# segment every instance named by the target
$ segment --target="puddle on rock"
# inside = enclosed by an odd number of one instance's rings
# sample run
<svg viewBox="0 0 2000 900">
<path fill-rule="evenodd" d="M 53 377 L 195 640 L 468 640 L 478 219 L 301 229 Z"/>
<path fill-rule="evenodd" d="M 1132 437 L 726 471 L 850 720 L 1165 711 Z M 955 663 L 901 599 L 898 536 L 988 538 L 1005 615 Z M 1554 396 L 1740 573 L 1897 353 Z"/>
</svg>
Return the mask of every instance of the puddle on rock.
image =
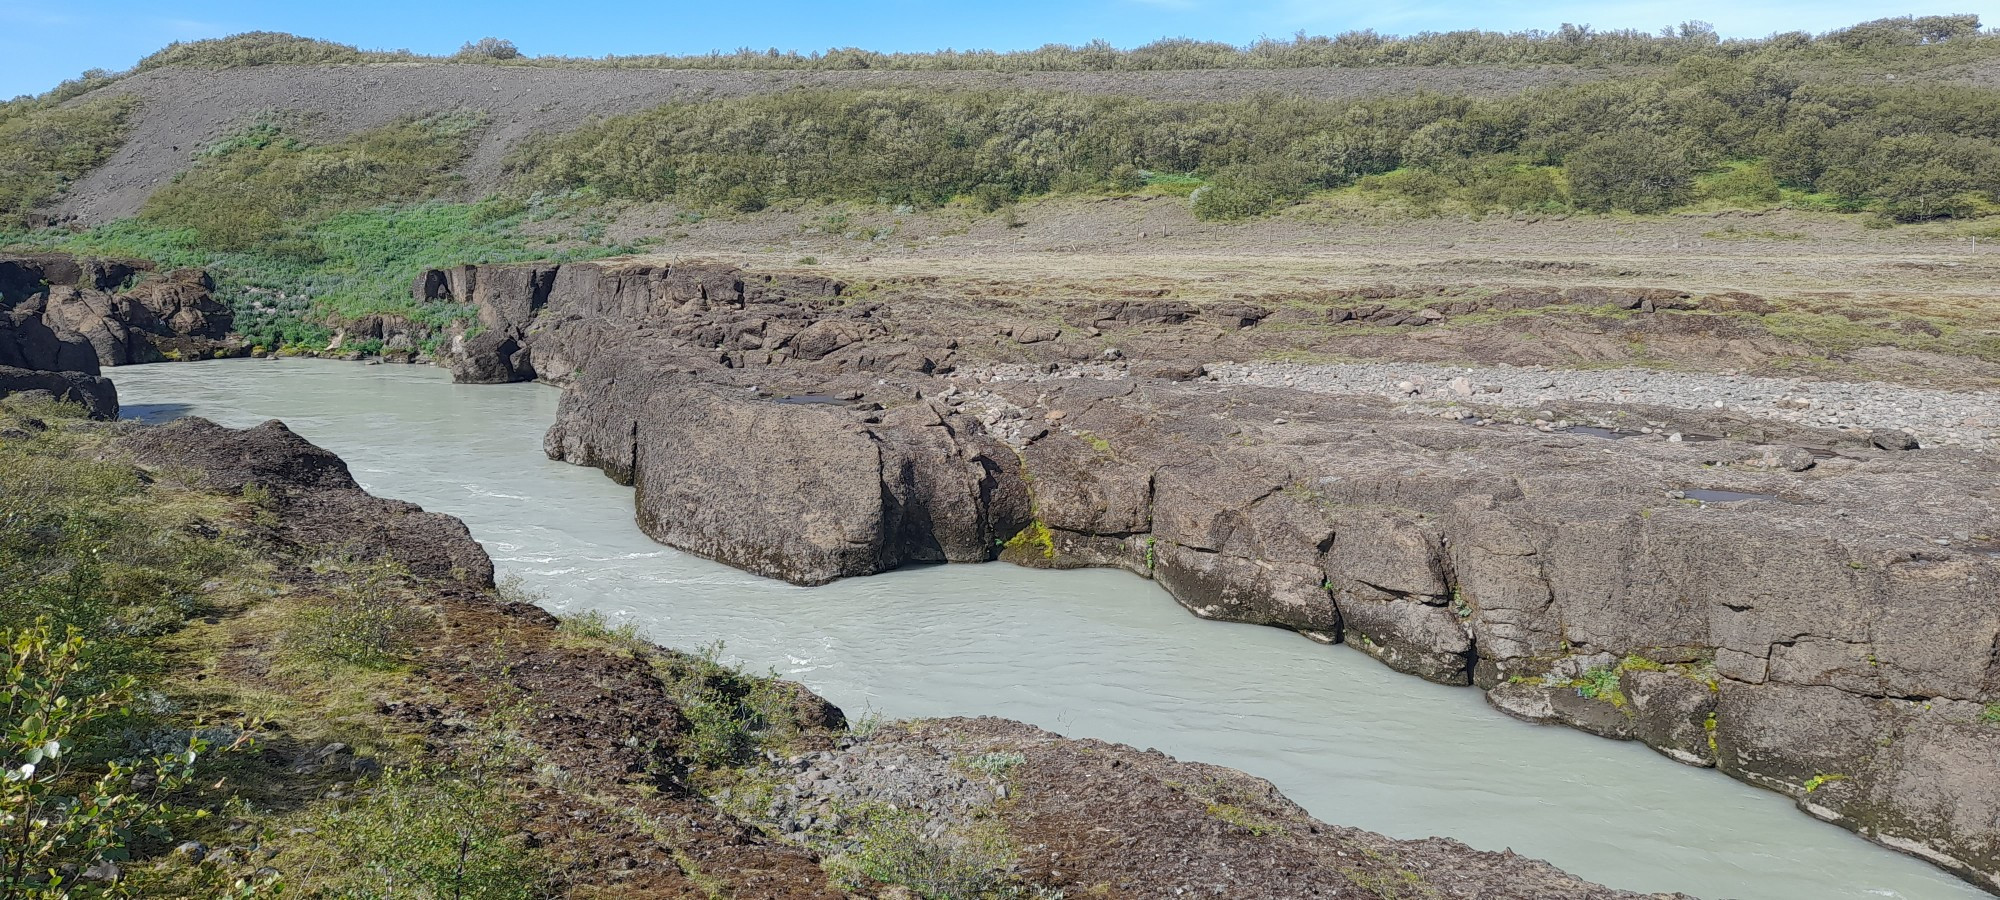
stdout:
<svg viewBox="0 0 2000 900">
<path fill-rule="evenodd" d="M 817 394 L 803 394 L 774 398 L 776 403 L 791 405 L 811 405 L 815 404 L 834 405 L 845 405 L 849 402 L 831 395 Z"/>
</svg>

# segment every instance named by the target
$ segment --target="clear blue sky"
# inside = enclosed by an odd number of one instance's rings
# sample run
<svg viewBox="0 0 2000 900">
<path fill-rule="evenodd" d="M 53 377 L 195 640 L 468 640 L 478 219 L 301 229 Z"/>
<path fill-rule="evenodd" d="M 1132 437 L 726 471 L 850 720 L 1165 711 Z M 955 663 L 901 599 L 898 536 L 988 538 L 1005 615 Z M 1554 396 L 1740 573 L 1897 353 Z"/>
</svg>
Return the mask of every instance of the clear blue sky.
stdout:
<svg viewBox="0 0 2000 900">
<path fill-rule="evenodd" d="M 258 30 L 283 31 L 375 48 L 449 54 L 465 41 L 489 35 L 511 39 L 528 54 L 695 53 L 744 47 L 811 50 L 850 45 L 880 50 L 1018 49 L 1103 38 L 1123 48 L 1163 37 L 1190 37 L 1242 44 L 1262 36 L 1285 37 L 1301 29 L 1320 35 L 1367 27 L 1396 35 L 1426 30 L 1555 28 L 1563 22 L 1653 30 L 1689 19 L 1709 20 L 1726 36 L 1760 36 L 1786 30 L 1820 31 L 1889 15 L 1973 12 L 2000 26 L 2000 0 L 1770 0 L 1750 3 L 1713 0 L 1415 2 L 1411 0 L 1236 0 L 1014 0 L 1007 2 L 784 0 L 625 0 L 621 2 L 350 0 L 0 0 L 0 98 L 43 91 L 92 67 L 120 70 L 167 43 Z"/>
</svg>

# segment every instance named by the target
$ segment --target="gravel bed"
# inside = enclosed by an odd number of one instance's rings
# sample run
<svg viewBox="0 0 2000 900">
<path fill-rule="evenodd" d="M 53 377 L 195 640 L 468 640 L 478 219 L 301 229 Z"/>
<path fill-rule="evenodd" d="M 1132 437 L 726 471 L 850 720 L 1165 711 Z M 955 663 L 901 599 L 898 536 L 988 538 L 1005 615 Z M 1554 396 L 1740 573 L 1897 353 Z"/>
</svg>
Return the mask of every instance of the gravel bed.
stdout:
<svg viewBox="0 0 2000 900">
<path fill-rule="evenodd" d="M 1372 395 L 1433 403 L 1475 402 L 1486 405 L 1524 407 L 1560 401 L 1655 405 L 1687 409 L 1715 409 L 1809 426 L 1905 430 L 1925 445 L 1982 449 L 2000 444 L 2000 393 L 1938 390 L 1876 382 L 1860 383 L 1740 375 L 1672 373 L 1641 369 L 1568 370 L 1533 367 L 1454 367 L 1414 364 L 1309 365 L 1280 363 L 1211 364 L 1204 379 L 1219 383 L 1276 386 L 1323 393 Z"/>
<path fill-rule="evenodd" d="M 1473 367 L 1404 363 L 1314 364 L 1278 363 L 1212 363 L 1200 380 L 1223 385 L 1247 384 L 1331 394 L 1377 396 L 1404 402 L 1407 411 L 1429 415 L 1457 403 L 1531 410 L 1539 405 L 1566 401 L 1719 410 L 1813 427 L 1860 429 L 1897 429 L 1915 435 L 1923 446 L 1983 450 L 2000 446 L 2000 392 L 1974 392 L 1919 388 L 1883 382 L 1841 382 L 1726 374 L 1675 373 L 1633 368 L 1586 370 L 1507 366 Z M 1067 367 L 1053 374 L 1018 366 L 997 366 L 980 370 L 979 375 L 993 380 L 1036 380 L 1071 377 L 1124 377 L 1125 366 L 1113 363 Z"/>
</svg>

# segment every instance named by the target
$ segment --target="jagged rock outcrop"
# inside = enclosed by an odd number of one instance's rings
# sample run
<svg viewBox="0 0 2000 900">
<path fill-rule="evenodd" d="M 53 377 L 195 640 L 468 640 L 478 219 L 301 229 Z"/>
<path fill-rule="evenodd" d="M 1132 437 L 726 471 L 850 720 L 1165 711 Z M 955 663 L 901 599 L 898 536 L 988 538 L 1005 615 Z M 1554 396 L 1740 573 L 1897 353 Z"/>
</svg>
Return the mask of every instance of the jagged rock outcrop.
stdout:
<svg viewBox="0 0 2000 900">
<path fill-rule="evenodd" d="M 234 318 L 227 305 L 212 296 L 213 285 L 206 273 L 191 269 L 155 272 L 150 262 L 78 258 L 60 254 L 0 255 L 0 305 L 16 334 L 13 354 L 27 363 L 10 362 L 6 339 L 0 336 L 0 364 L 96 373 L 98 367 L 206 357 L 234 350 L 228 341 Z"/>
<path fill-rule="evenodd" d="M 138 430 L 123 440 L 121 446 L 143 465 L 201 473 L 202 487 L 238 496 L 253 484 L 269 493 L 292 539 L 348 556 L 394 560 L 414 576 L 490 587 L 493 583 L 493 563 L 460 520 L 401 501 L 375 497 L 362 490 L 341 458 L 304 440 L 275 419 L 249 429 L 230 429 L 201 418 L 189 417 Z"/>
<path fill-rule="evenodd" d="M 0 396 L 23 394 L 45 394 L 52 400 L 80 405 L 92 419 L 112 419 L 118 417 L 119 405 L 115 388 L 108 378 L 75 371 L 47 371 L 0 365 Z"/>
<path fill-rule="evenodd" d="M 1197 616 L 1288 627 L 1321 641 L 1344 641 L 1397 669 L 1443 683 L 1478 685 L 1506 713 L 1647 744 L 1674 758 L 1793 795 L 1808 812 L 1997 888 L 2000 880 L 2000 470 L 1977 452 L 1884 450 L 1855 435 L 1775 425 L 1716 441 L 1618 440 L 1402 416 L 1379 400 L 1161 378 L 955 378 L 957 335 L 992 333 L 1018 345 L 1019 326 L 903 320 L 870 303 L 840 303 L 840 285 L 759 279 L 723 266 L 601 264 L 480 268 L 482 321 L 505 342 L 459 345 L 454 367 L 481 381 L 537 377 L 567 387 L 548 453 L 637 485 L 640 524 L 659 541 L 806 584 L 920 560 L 1005 559 L 1038 566 L 1119 566 L 1155 579 Z M 1164 301 L 1114 304 L 1090 328 L 1144 328 L 1206 314 Z M 1105 342 L 1053 327 L 1028 346 L 1053 358 L 1091 358 Z M 1194 364 L 1196 350 L 1145 360 L 1178 372 Z M 1239 326 L 1257 311 L 1230 310 Z"/>
<path fill-rule="evenodd" d="M 73 285 L 125 277 L 121 266 L 101 265 L 89 272 L 69 257 L 0 257 L 0 394 L 43 393 L 52 399 L 82 405 L 92 418 L 115 418 L 118 411 L 117 393 L 109 380 L 100 376 L 100 360 L 89 337 L 66 324 L 66 316 L 49 316 L 50 294 L 56 289 L 48 279 L 67 279 L 72 286 L 61 289 L 74 292 Z"/>
<path fill-rule="evenodd" d="M 548 611 L 494 594 L 490 561 L 460 521 L 361 491 L 342 461 L 273 421 L 242 431 L 184 418 L 166 425 L 122 427 L 109 448 L 150 470 L 258 508 L 241 541 L 292 593 L 309 594 L 326 583 L 305 562 L 326 556 L 383 558 L 401 565 L 429 618 L 413 629 L 410 671 L 349 719 L 418 733 L 418 760 L 444 767 L 490 759 L 490 733 L 465 723 L 529 721 L 562 763 L 563 779 L 545 780 L 530 765 L 497 767 L 486 777 L 519 789 L 523 800 L 505 813 L 524 840 L 549 849 L 559 878 L 625 896 L 894 897 L 910 893 L 833 863 L 862 841 L 902 840 L 897 852 L 952 865 L 953 894 L 1077 892 L 1139 898 L 1194 896 L 1321 897 L 1405 892 L 1463 900 L 1677 900 L 1683 896 L 1606 889 L 1512 852 L 1483 852 L 1445 838 L 1402 840 L 1315 820 L 1268 782 L 1236 771 L 1101 741 L 1068 739 L 1021 723 L 992 718 L 923 720 L 850 733 L 841 710 L 798 684 L 752 677 L 631 639 L 596 640 L 566 631 Z M 333 765 L 363 775 L 396 760 L 291 735 L 316 735 L 311 705 L 260 731 L 259 747 L 304 780 Z M 717 762 L 689 699 L 752 689 L 763 726 L 785 734 L 784 743 Z M 275 828 L 260 860 L 295 871 L 297 855 L 319 847 Z M 229 662 L 261 661 L 275 638 L 267 625 L 226 641 Z M 239 671 L 265 685 L 266 668 L 220 665 L 208 688 L 221 689 Z M 631 828 L 627 814 L 676 828 Z M 577 814 L 613 803 L 622 815 Z M 925 869 L 898 876 L 922 885 Z M 871 810 L 895 813 L 888 827 Z"/>
</svg>

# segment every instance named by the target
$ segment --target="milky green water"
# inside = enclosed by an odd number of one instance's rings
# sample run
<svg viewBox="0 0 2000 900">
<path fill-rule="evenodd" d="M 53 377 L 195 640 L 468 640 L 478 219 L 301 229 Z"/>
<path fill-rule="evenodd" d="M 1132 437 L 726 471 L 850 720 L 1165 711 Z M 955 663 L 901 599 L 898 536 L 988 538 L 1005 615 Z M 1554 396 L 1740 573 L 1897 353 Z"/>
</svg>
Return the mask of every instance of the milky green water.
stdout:
<svg viewBox="0 0 2000 900">
<path fill-rule="evenodd" d="M 315 361 L 242 360 L 120 368 L 112 371 L 128 416 L 156 421 L 189 413 L 238 427 L 277 417 L 305 437 L 343 456 L 365 488 L 463 518 L 503 573 L 521 576 L 557 613 L 593 609 L 637 622 L 653 640 L 679 648 L 726 641 L 725 657 L 803 682 L 856 716 L 871 710 L 893 717 L 990 714 L 1023 720 L 1064 734 L 1109 739 L 1264 776 L 1321 819 L 1401 837 L 1448 836 L 1485 850 L 1513 849 L 1614 887 L 1722 898 L 1976 898 L 1988 896 L 1949 876 L 1796 812 L 1788 800 L 1709 771 L 1682 767 L 1641 746 L 1513 721 L 1486 707 L 1476 689 L 1439 687 L 1392 671 L 1346 647 L 1326 647 L 1280 630 L 1197 620 L 1148 580 L 1114 571 L 1045 572 L 1000 565 L 923 567 L 807 589 L 761 579 L 651 543 L 633 525 L 632 494 L 594 471 L 548 461 L 539 449 L 559 394 L 540 385 L 459 386 L 438 369 Z"/>
</svg>

